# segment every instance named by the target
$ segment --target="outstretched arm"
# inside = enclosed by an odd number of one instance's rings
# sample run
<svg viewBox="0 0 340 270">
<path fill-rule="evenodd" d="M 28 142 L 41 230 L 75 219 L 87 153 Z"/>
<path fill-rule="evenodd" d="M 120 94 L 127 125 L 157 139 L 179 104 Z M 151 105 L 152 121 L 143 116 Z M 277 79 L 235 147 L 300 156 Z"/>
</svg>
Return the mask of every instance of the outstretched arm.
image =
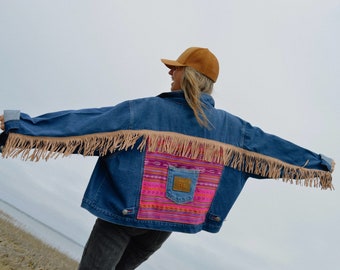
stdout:
<svg viewBox="0 0 340 270">
<path fill-rule="evenodd" d="M 17 110 L 5 110 L 1 123 L 5 131 L 1 136 L 1 146 L 4 146 L 3 150 L 3 154 L 9 149 L 19 149 L 23 147 L 26 149 L 41 149 L 46 150 L 48 149 L 60 152 L 65 151 L 65 144 L 70 146 L 67 151 L 82 153 L 82 151 L 77 144 L 73 145 L 75 141 L 80 141 L 80 145 L 87 145 L 89 136 L 96 145 L 98 135 L 123 129 L 128 129 L 130 122 L 130 114 L 128 102 L 124 102 L 115 106 L 109 107 L 53 112 L 36 117 L 32 117 Z M 91 153 L 91 155 L 95 154 L 94 151 L 99 149 L 95 148 Z M 53 144 L 56 148 L 52 148 Z"/>
</svg>

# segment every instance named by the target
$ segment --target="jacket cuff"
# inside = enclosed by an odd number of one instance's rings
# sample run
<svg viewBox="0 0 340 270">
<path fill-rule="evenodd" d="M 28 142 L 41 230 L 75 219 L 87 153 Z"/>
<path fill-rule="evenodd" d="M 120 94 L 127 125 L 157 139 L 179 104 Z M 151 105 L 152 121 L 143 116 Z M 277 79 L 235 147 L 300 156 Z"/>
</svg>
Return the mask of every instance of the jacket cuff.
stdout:
<svg viewBox="0 0 340 270">
<path fill-rule="evenodd" d="M 321 159 L 321 164 L 327 167 L 327 169 L 331 172 L 333 172 L 335 164 L 334 160 L 322 154 L 320 154 L 322 161 Z"/>
<path fill-rule="evenodd" d="M 4 120 L 5 122 L 13 120 L 19 120 L 20 118 L 20 110 L 4 110 Z"/>
<path fill-rule="evenodd" d="M 9 132 L 10 130 L 14 130 L 19 128 L 19 122 L 21 114 L 19 110 L 4 110 L 5 131 L 5 132 Z"/>
</svg>

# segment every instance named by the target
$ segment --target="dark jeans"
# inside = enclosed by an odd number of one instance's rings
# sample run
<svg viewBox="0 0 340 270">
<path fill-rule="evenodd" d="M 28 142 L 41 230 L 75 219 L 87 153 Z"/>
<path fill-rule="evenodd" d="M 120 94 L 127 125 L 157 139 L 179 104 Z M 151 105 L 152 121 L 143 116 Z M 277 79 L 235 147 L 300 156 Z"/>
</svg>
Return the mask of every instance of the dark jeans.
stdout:
<svg viewBox="0 0 340 270">
<path fill-rule="evenodd" d="M 167 232 L 135 228 L 117 225 L 100 219 L 97 219 L 83 253 L 81 261 L 79 266 L 79 270 L 115 270 L 127 270 L 136 268 L 150 257 L 155 251 L 159 249 L 165 240 L 169 237 L 171 233 Z"/>
</svg>

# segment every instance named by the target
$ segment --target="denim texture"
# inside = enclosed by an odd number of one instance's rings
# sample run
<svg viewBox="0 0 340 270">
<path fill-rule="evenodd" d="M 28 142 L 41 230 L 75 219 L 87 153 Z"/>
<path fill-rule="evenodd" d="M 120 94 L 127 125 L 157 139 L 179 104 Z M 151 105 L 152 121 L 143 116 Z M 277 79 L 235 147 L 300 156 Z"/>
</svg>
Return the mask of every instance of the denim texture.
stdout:
<svg viewBox="0 0 340 270">
<path fill-rule="evenodd" d="M 203 128 L 197 122 L 192 110 L 188 105 L 181 90 L 162 94 L 156 97 L 145 98 L 127 101 L 111 107 L 64 111 L 47 114 L 33 118 L 21 112 L 20 119 L 13 119 L 14 111 L 5 112 L 5 121 L 6 114 L 11 115 L 6 123 L 6 132 L 20 133 L 25 135 L 59 137 L 74 136 L 124 130 L 147 130 L 171 132 L 204 138 L 232 145 L 250 151 L 274 158 L 286 163 L 306 168 L 327 171 L 331 170 L 331 160 L 274 135 L 269 134 L 238 117 L 225 111 L 214 108 L 214 100 L 210 95 L 202 94 L 201 99 L 204 104 L 204 110 L 211 124 L 211 128 Z M 124 151 L 118 151 L 98 158 L 82 202 L 82 206 L 96 216 L 110 222 L 122 225 L 148 229 L 194 233 L 203 230 L 214 233 L 219 231 L 224 221 L 249 177 L 263 179 L 260 175 L 246 173 L 225 165 L 222 176 L 204 223 L 197 225 L 137 219 L 145 153 L 140 151 L 135 148 Z"/>
<path fill-rule="evenodd" d="M 199 173 L 198 171 L 194 170 L 190 170 L 178 168 L 170 166 L 169 166 L 168 170 L 167 189 L 166 196 L 171 200 L 179 204 L 185 203 L 193 201 L 195 189 Z M 188 191 L 182 191 L 174 190 L 175 178 L 177 177 L 181 177 L 190 181 L 190 190 Z"/>
</svg>

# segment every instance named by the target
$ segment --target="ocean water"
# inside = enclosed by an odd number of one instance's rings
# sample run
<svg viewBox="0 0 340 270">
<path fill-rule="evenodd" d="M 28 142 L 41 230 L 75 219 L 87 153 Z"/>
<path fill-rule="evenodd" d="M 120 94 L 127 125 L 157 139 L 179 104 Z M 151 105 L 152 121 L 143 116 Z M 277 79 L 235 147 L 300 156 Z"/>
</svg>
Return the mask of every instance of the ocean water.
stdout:
<svg viewBox="0 0 340 270">
<path fill-rule="evenodd" d="M 83 251 L 83 246 L 72 239 L 66 236 L 36 219 L 25 213 L 19 209 L 8 203 L 0 199 L 0 210 L 9 216 L 14 220 L 14 224 L 41 240 L 45 243 L 68 255 L 70 257 L 78 261 L 79 261 Z"/>
</svg>

